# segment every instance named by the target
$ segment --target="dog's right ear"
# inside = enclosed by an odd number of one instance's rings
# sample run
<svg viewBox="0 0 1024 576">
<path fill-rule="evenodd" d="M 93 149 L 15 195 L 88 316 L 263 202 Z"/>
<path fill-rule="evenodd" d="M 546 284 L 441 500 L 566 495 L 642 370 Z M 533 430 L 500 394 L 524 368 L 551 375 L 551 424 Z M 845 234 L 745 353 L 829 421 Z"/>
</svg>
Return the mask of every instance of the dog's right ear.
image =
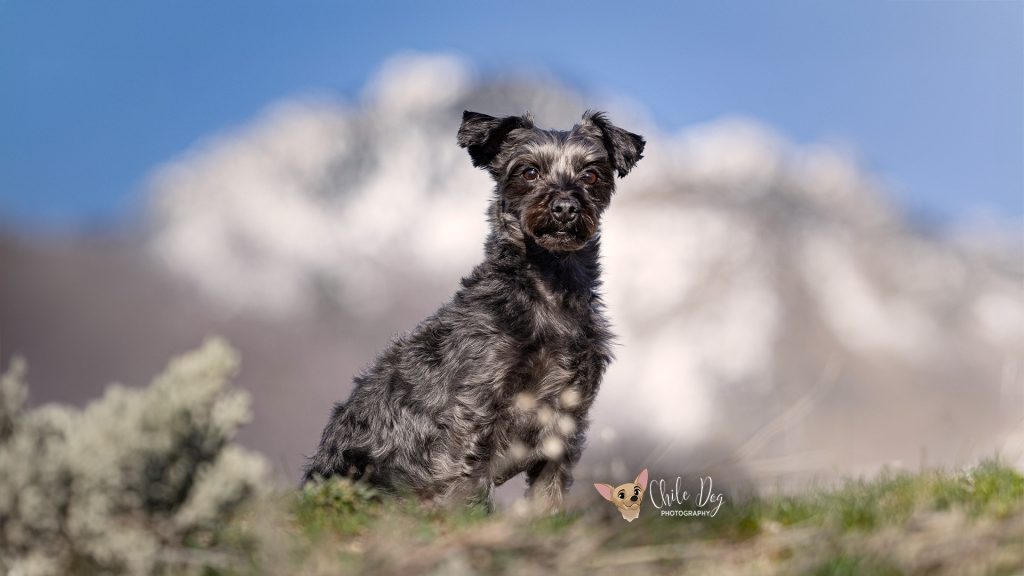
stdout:
<svg viewBox="0 0 1024 576">
<path fill-rule="evenodd" d="M 461 125 L 458 132 L 457 140 L 459 145 L 467 149 L 475 167 L 483 167 L 489 165 L 498 153 L 503 142 L 511 131 L 521 128 L 533 128 L 533 120 L 529 113 L 519 116 L 510 116 L 499 118 L 476 112 L 464 111 Z"/>
<path fill-rule="evenodd" d="M 625 176 L 643 156 L 643 152 L 646 142 L 640 135 L 629 132 L 612 124 L 603 112 L 588 110 L 583 116 L 582 120 L 584 125 L 592 126 L 598 129 L 613 166 L 620 178 Z"/>
<path fill-rule="evenodd" d="M 606 500 L 613 501 L 612 493 L 614 489 L 611 485 L 605 484 L 595 483 L 594 486 L 597 490 Z"/>
</svg>

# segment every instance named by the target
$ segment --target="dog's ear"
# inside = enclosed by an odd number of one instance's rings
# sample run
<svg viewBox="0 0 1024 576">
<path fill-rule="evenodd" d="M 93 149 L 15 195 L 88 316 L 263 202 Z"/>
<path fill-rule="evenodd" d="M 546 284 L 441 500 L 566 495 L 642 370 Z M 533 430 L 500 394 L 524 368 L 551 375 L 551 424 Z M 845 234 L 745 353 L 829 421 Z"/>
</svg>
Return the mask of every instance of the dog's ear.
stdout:
<svg viewBox="0 0 1024 576">
<path fill-rule="evenodd" d="M 606 500 L 613 501 L 612 493 L 614 489 L 611 485 L 605 484 L 595 483 L 594 486 L 597 490 Z"/>
<path fill-rule="evenodd" d="M 648 478 L 648 469 L 645 468 L 639 473 L 634 482 L 634 483 L 642 487 L 645 492 L 647 488 Z"/>
<path fill-rule="evenodd" d="M 458 132 L 457 139 L 459 145 L 467 149 L 475 167 L 488 166 L 498 153 L 502 144 L 510 132 L 516 129 L 533 127 L 533 120 L 528 112 L 521 116 L 510 116 L 499 118 L 476 112 L 464 111 L 461 125 Z"/>
<path fill-rule="evenodd" d="M 583 126 L 593 126 L 600 131 L 602 140 L 612 162 L 613 167 L 620 177 L 624 177 L 643 156 L 645 141 L 641 136 L 615 126 L 609 121 L 603 112 L 588 110 L 583 116 Z"/>
</svg>

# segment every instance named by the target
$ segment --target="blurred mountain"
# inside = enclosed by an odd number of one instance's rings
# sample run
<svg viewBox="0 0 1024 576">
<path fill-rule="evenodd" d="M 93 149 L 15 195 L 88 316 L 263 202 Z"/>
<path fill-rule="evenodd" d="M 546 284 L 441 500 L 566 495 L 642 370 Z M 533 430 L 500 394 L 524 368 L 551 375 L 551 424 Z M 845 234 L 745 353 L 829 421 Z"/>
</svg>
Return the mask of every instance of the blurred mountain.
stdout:
<svg viewBox="0 0 1024 576">
<path fill-rule="evenodd" d="M 606 301 L 620 342 L 599 399 L 581 477 L 626 477 L 641 464 L 667 475 L 724 467 L 757 481 L 871 471 L 883 465 L 958 464 L 997 452 L 1024 463 L 1024 358 L 1024 273 L 1020 248 L 962 242 L 915 230 L 885 200 L 882 188 L 847 155 L 827 146 L 796 146 L 751 119 L 723 119 L 671 135 L 660 131 L 627 103 L 606 103 L 614 122 L 648 138 L 647 155 L 621 185 L 603 224 Z M 253 391 L 255 419 L 242 441 L 267 452 L 287 478 L 295 478 L 304 453 L 312 450 L 333 402 L 346 396 L 354 373 L 395 333 L 408 329 L 448 298 L 482 254 L 484 212 L 493 186 L 454 142 L 464 108 L 499 115 L 532 111 L 541 126 L 570 127 L 593 102 L 547 78 L 516 77 L 481 80 L 453 57 L 407 56 L 385 65 L 357 105 L 310 97 L 282 103 L 247 125 L 199 144 L 153 173 L 148 191 L 151 207 L 140 233 L 83 238 L 0 237 L 1 267 L 17 271 L 0 282 L 0 353 L 22 352 L 28 357 L 36 400 L 81 401 L 111 379 L 139 381 L 173 353 L 188 348 L 210 331 L 226 335 L 243 353 L 242 385 Z"/>
</svg>

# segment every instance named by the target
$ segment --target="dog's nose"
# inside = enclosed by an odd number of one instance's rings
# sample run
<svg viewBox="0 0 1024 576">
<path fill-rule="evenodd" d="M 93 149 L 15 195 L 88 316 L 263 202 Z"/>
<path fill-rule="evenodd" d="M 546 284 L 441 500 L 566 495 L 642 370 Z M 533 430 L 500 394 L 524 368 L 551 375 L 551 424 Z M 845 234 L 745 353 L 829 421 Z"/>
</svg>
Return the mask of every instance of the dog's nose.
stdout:
<svg viewBox="0 0 1024 576">
<path fill-rule="evenodd" d="M 635 495 L 634 495 L 629 499 L 633 502 L 636 502 L 638 499 L 639 498 Z"/>
<path fill-rule="evenodd" d="M 554 219 L 560 223 L 565 224 L 569 223 L 576 219 L 580 209 L 580 204 L 576 199 L 570 196 L 561 196 L 554 199 L 551 203 L 550 210 Z"/>
</svg>

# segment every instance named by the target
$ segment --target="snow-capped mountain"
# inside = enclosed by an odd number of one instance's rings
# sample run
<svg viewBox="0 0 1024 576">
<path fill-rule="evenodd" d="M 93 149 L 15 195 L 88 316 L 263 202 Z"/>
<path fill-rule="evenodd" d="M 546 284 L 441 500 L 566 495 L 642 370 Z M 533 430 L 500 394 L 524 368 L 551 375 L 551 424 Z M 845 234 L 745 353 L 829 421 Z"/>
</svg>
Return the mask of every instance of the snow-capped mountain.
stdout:
<svg viewBox="0 0 1024 576">
<path fill-rule="evenodd" d="M 751 119 L 725 118 L 676 133 L 663 132 L 628 102 L 593 102 L 545 77 L 479 78 L 460 60 L 446 56 L 406 56 L 386 64 L 357 103 L 310 97 L 283 102 L 244 126 L 204 141 L 152 174 L 144 247 L 153 268 L 200 294 L 203 303 L 173 305 L 208 310 L 214 327 L 240 343 L 246 367 L 242 380 L 256 395 L 255 446 L 286 457 L 290 475 L 312 447 L 332 402 L 346 396 L 351 377 L 393 331 L 410 328 L 454 292 L 459 278 L 481 259 L 490 182 L 454 142 L 463 109 L 498 115 L 531 111 L 541 126 L 568 127 L 588 108 L 607 108 L 614 123 L 647 137 L 646 156 L 621 184 L 603 223 L 604 296 L 620 343 L 595 408 L 585 470 L 624 477 L 639 463 L 673 474 L 704 465 L 737 464 L 754 477 L 874 469 L 883 464 L 964 463 L 995 452 L 1024 463 L 1022 352 L 1024 348 L 1024 293 L 1020 252 L 972 249 L 913 229 L 885 199 L 884 188 L 844 153 L 825 145 L 798 146 Z"/>
<path fill-rule="evenodd" d="M 796 452 L 808 456 L 796 464 L 829 466 L 861 458 L 866 465 L 891 459 L 956 458 L 991 445 L 1009 423 L 1008 405 L 1022 402 L 1020 375 L 1024 320 L 1020 272 L 912 230 L 884 200 L 878 185 L 846 156 L 826 146 L 795 146 L 752 120 L 725 119 L 676 133 L 661 132 L 638 114 L 612 109 L 612 120 L 648 138 L 647 156 L 621 185 L 603 226 L 607 304 L 621 343 L 599 399 L 594 431 L 606 440 L 643 435 L 681 449 L 713 436 L 741 446 L 757 428 L 784 416 L 788 404 L 813 393 L 808 410 L 760 445 L 742 450 L 777 467 Z M 314 100 L 279 106 L 250 125 L 204 145 L 158 172 L 153 182 L 155 228 L 149 246 L 175 272 L 200 286 L 210 299 L 237 312 L 275 316 L 313 313 L 325 300 L 365 317 L 385 314 L 404 298 L 440 303 L 481 256 L 485 207 L 492 188 L 484 172 L 474 169 L 453 140 L 463 108 L 499 114 L 531 110 L 541 125 L 570 126 L 587 107 L 580 95 L 541 80 L 478 81 L 460 61 L 446 57 L 409 57 L 387 64 L 357 106 Z"/>
</svg>

